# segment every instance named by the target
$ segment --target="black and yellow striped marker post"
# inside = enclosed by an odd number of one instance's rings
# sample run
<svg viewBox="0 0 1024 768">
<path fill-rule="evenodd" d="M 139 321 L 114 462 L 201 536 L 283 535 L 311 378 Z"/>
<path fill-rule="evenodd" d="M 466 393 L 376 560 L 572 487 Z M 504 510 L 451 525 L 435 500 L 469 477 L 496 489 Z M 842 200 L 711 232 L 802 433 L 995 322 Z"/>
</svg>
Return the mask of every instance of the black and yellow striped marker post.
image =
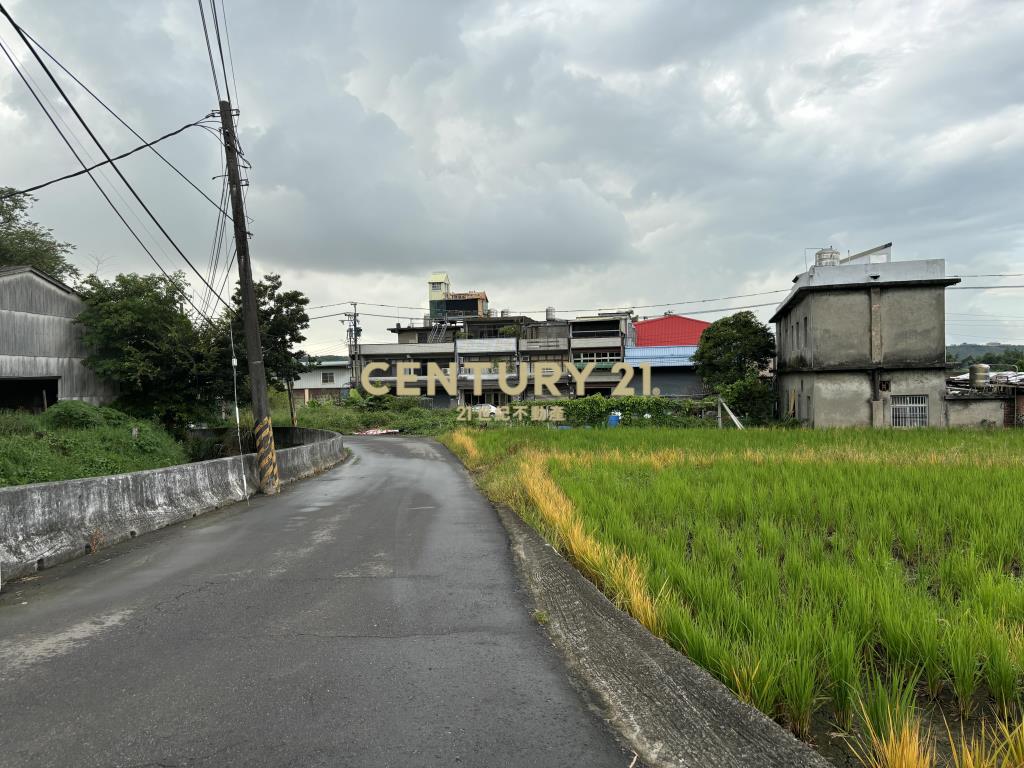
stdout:
<svg viewBox="0 0 1024 768">
<path fill-rule="evenodd" d="M 275 446 L 271 421 L 270 417 L 266 417 L 255 425 L 256 450 L 260 490 L 262 494 L 271 495 L 277 493 L 280 487 L 280 479 L 276 456 Z"/>
</svg>

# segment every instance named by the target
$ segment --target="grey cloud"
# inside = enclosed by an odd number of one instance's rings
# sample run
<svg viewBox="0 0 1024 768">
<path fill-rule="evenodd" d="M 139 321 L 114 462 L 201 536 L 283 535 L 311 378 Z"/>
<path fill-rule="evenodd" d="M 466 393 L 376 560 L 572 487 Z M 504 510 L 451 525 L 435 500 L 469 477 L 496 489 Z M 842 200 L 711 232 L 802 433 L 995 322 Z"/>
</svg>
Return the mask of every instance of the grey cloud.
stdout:
<svg viewBox="0 0 1024 768">
<path fill-rule="evenodd" d="M 971 2 L 956 8 L 916 2 L 838 3 L 693 2 L 583 3 L 408 2 L 365 0 L 251 4 L 227 0 L 239 82 L 243 142 L 253 167 L 249 199 L 259 266 L 339 275 L 347 295 L 333 296 L 321 285 L 304 286 L 326 301 L 378 290 L 382 275 L 416 277 L 435 267 L 447 268 L 460 285 L 494 289 L 508 305 L 542 306 L 557 300 L 551 280 L 569 274 L 575 300 L 599 306 L 733 293 L 737 285 L 757 289 L 801 266 L 803 247 L 834 237 L 838 247 L 855 249 L 893 238 L 898 253 L 945 256 L 957 270 L 1021 261 L 1024 143 L 1019 123 L 1024 77 L 1019 41 L 1024 34 L 1024 11 L 1012 3 Z M 23 23 L 150 136 L 212 109 L 213 87 L 194 2 L 19 3 L 14 10 Z M 0 154 L 0 183 L 26 183 L 74 166 L 18 84 L 0 67 L 0 103 L 23 117 L 0 127 L 6 151 Z M 147 269 L 145 261 L 86 186 L 77 182 L 43 196 L 37 213 L 85 253 L 112 253 L 125 268 Z M 125 165 L 190 253 L 206 253 L 213 211 L 152 161 L 139 158 Z M 211 139 L 198 135 L 167 146 L 168 153 L 216 196 L 219 154 Z M 89 118 L 117 148 L 134 142 L 92 105 Z M 418 302 L 419 295 L 390 297 L 394 303 Z"/>
</svg>

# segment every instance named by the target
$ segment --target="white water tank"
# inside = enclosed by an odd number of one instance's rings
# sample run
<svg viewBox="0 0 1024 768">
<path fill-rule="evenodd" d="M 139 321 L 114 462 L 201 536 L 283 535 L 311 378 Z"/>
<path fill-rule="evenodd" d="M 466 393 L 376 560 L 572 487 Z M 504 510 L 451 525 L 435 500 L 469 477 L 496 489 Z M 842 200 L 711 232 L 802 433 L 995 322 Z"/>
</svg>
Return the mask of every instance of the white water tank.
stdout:
<svg viewBox="0 0 1024 768">
<path fill-rule="evenodd" d="M 550 306 L 546 308 L 546 321 L 552 321 L 556 320 L 556 311 L 555 307 Z"/>
<path fill-rule="evenodd" d="M 819 250 L 815 253 L 815 262 L 816 266 L 838 266 L 840 263 L 841 255 L 839 251 L 830 246 Z"/>
<path fill-rule="evenodd" d="M 987 364 L 980 363 L 969 366 L 969 380 L 971 388 L 979 389 L 983 389 L 988 386 L 990 377 L 990 366 Z"/>
</svg>

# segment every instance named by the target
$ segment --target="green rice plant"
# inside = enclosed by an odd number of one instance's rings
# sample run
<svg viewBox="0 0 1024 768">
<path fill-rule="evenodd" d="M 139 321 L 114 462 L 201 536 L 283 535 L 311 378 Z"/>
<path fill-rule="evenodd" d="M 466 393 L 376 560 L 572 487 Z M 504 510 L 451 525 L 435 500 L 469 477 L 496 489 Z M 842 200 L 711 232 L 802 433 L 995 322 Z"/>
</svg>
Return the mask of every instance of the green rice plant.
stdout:
<svg viewBox="0 0 1024 768">
<path fill-rule="evenodd" d="M 778 710 L 781 692 L 780 688 L 781 664 L 779 658 L 770 652 L 762 652 L 749 645 L 742 645 L 734 651 L 729 684 L 739 699 L 755 707 L 769 716 L 774 716 Z"/>
<path fill-rule="evenodd" d="M 791 730 L 799 739 L 810 736 L 811 720 L 818 703 L 819 681 L 819 657 L 816 651 L 815 630 L 805 624 L 791 624 L 790 634 L 786 639 L 786 657 L 780 673 L 781 707 Z"/>
<path fill-rule="evenodd" d="M 949 627 L 946 637 L 946 649 L 950 675 L 950 681 L 956 700 L 961 718 L 968 717 L 974 706 L 974 697 L 981 680 L 981 666 L 980 659 L 982 652 L 981 639 L 971 621 L 961 619 Z"/>
<path fill-rule="evenodd" d="M 786 720 L 806 738 L 816 706 L 827 700 L 841 724 L 858 731 L 859 695 L 866 713 L 884 706 L 871 725 L 888 754 L 928 756 L 927 733 L 910 713 L 919 696 L 939 697 L 947 686 L 967 713 L 983 685 L 1005 709 L 1020 707 L 1024 612 L 1024 509 L 1019 502 L 1019 478 L 1024 467 L 1024 430 L 980 433 L 855 430 L 719 432 L 681 429 L 555 430 L 550 429 L 471 429 L 451 445 L 473 466 L 487 494 L 512 506 L 561 548 L 570 535 L 600 551 L 623 553 L 637 566 L 636 579 L 666 589 L 673 599 L 649 604 L 666 639 L 763 711 Z M 564 494 L 578 528 L 551 525 L 539 511 L 519 462 L 527 454 L 549 469 L 552 493 Z M 581 556 L 573 559 L 598 585 L 630 584 L 612 572 L 613 560 Z M 611 588 L 612 597 L 626 607 L 630 601 Z"/>
<path fill-rule="evenodd" d="M 869 674 L 863 697 L 858 702 L 858 710 L 860 717 L 860 724 L 865 731 L 881 734 L 891 731 L 898 733 L 904 730 L 917 718 L 916 689 L 920 676 L 897 671 L 887 682 L 877 671 Z"/>
<path fill-rule="evenodd" d="M 826 677 L 829 685 L 830 699 L 834 709 L 838 725 L 848 731 L 851 727 L 857 699 L 860 694 L 862 663 L 860 652 L 861 643 L 852 632 L 834 629 L 828 637 L 824 660 Z"/>
<path fill-rule="evenodd" d="M 1011 654 L 1010 639 L 1000 626 L 989 625 L 987 632 L 987 646 L 984 667 L 985 682 L 993 698 L 998 714 L 1004 718 L 1008 717 L 1020 697 L 1019 678 L 1019 671 Z"/>
</svg>

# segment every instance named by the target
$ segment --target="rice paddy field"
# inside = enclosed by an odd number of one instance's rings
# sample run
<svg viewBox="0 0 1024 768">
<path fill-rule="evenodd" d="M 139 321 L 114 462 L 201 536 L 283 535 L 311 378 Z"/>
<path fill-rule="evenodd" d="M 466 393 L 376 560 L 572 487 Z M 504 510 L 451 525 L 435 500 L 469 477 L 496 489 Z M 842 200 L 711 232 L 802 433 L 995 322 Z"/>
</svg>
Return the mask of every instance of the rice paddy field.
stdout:
<svg viewBox="0 0 1024 768">
<path fill-rule="evenodd" d="M 1024 766 L 1024 728 L 1020 727 L 1024 662 L 1024 431 L 989 431 L 612 429 L 564 430 L 525 428 L 457 431 L 443 439 L 469 467 L 492 500 L 512 506 L 624 610 L 718 678 L 736 694 L 839 762 L 884 766 Z"/>
</svg>

